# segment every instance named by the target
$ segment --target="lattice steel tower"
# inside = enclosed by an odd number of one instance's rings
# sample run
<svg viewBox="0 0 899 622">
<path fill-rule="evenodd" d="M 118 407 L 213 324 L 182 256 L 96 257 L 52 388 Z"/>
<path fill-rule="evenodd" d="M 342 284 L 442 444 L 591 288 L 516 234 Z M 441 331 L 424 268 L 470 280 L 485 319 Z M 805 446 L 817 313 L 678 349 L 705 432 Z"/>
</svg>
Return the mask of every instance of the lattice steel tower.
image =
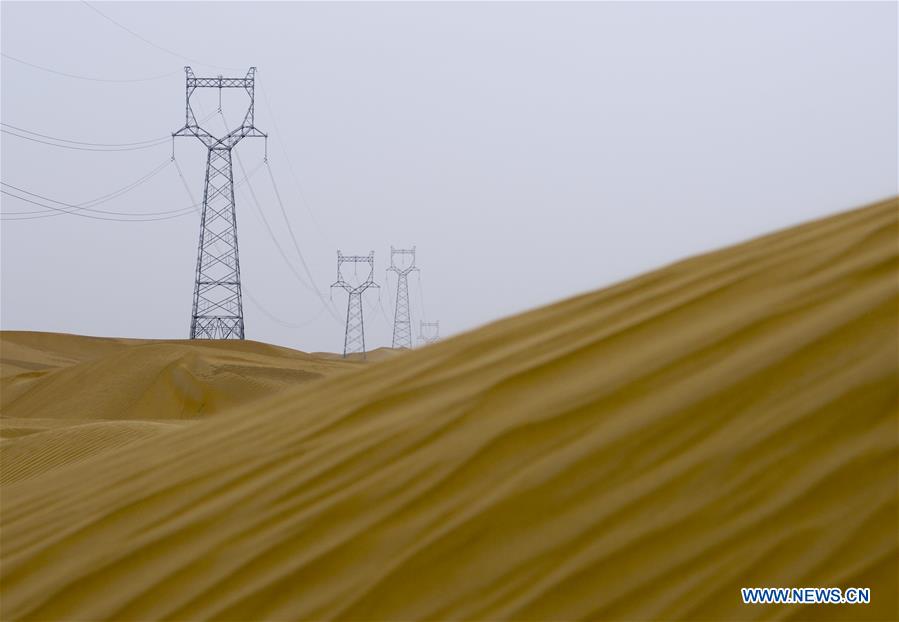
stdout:
<svg viewBox="0 0 899 622">
<path fill-rule="evenodd" d="M 392 348 L 412 348 L 411 316 L 408 289 L 408 274 L 419 269 L 415 265 L 415 246 L 410 249 L 395 249 L 391 246 L 390 266 L 387 272 L 395 272 L 397 276 L 397 288 Z M 406 256 L 411 256 L 411 261 L 404 267 L 396 265 L 394 259 L 395 255 Z"/>
<path fill-rule="evenodd" d="M 251 67 L 244 78 L 207 77 L 197 79 L 188 65 L 186 71 L 186 124 L 172 136 L 193 136 L 199 139 L 208 150 L 190 330 L 190 339 L 244 339 L 244 329 L 231 150 L 245 137 L 267 137 L 254 126 L 254 84 L 256 67 Z M 219 88 L 219 98 L 223 88 L 243 88 L 249 96 L 249 106 L 240 126 L 218 138 L 198 124 L 191 106 L 191 96 L 197 88 Z"/>
<path fill-rule="evenodd" d="M 345 256 L 338 249 L 337 254 L 337 280 L 330 288 L 339 287 L 348 292 L 348 303 L 345 332 L 344 359 L 348 354 L 360 352 L 365 356 L 364 320 L 363 315 L 362 294 L 370 287 L 380 287 L 374 281 L 374 250 L 366 256 Z M 344 263 L 353 263 L 355 272 L 357 265 L 367 263 L 369 271 L 367 278 L 357 285 L 353 286 L 343 278 L 342 267 Z"/>
<path fill-rule="evenodd" d="M 420 321 L 420 329 L 419 340 L 424 342 L 427 344 L 433 343 L 439 340 L 439 321 L 430 322 Z"/>
</svg>

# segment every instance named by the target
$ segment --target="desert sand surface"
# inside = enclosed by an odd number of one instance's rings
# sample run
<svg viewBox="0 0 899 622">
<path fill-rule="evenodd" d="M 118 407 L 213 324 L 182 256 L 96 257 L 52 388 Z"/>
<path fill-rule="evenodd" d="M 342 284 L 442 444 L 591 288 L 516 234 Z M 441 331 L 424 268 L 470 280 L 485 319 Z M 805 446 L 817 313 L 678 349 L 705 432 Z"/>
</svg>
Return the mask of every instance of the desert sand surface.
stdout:
<svg viewBox="0 0 899 622">
<path fill-rule="evenodd" d="M 109 339 L 62 334 L 4 331 L 0 339 L 0 484 L 9 483 L 67 465 L 126 444 L 175 429 L 306 382 L 358 367 L 360 363 L 335 357 L 323 357 L 251 341 L 198 342 Z"/>
<path fill-rule="evenodd" d="M 683 261 L 624 283 L 498 322 L 434 345 L 366 363 L 292 353 L 258 344 L 132 342 L 22 333 L 3 334 L 2 418 L 21 433 L 5 435 L 0 530 L 0 616 L 3 620 L 298 619 L 395 620 L 599 620 L 898 619 L 899 411 L 897 407 L 898 201 L 890 200 Z M 872 589 L 869 606 L 743 606 L 738 591 L 745 586 L 858 586 Z M 66 451 L 90 454 L 67 462 Z"/>
</svg>

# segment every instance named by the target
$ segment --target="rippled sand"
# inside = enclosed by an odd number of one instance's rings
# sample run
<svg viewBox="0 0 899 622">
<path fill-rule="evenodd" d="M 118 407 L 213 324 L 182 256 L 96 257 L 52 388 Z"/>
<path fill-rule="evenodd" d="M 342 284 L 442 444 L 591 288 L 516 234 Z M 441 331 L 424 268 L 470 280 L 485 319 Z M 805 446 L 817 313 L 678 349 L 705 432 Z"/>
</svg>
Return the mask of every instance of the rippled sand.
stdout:
<svg viewBox="0 0 899 622">
<path fill-rule="evenodd" d="M 591 620 L 892 619 L 899 617 L 899 410 L 897 406 L 898 204 L 895 199 L 688 260 L 624 283 L 511 318 L 429 347 L 366 364 L 298 353 L 264 345 L 96 340 L 59 335 L 4 333 L 0 441 L 4 483 L 0 489 L 0 616 L 3 620 L 290 619 L 414 620 L 418 619 Z M 871 587 L 869 606 L 743 606 L 738 591 L 741 586 L 833 586 Z"/>
</svg>

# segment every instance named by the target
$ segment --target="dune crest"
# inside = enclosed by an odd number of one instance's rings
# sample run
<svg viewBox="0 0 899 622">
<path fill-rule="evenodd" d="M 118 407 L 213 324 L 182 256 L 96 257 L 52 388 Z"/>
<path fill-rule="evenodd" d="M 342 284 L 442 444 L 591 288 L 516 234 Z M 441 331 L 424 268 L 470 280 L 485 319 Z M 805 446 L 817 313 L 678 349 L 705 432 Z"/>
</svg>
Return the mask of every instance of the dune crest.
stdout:
<svg viewBox="0 0 899 622">
<path fill-rule="evenodd" d="M 228 408 L 226 412 L 2 487 L 0 511 L 0 616 L 4 619 L 532 619 L 896 619 L 899 436 L 897 412 L 897 210 L 894 199 L 684 261 L 618 285 L 501 321 L 426 348 Z M 740 586 L 870 586 L 873 600 L 869 606 L 743 606 L 738 598 Z M 37 387 L 26 413 L 43 417 Z"/>
</svg>

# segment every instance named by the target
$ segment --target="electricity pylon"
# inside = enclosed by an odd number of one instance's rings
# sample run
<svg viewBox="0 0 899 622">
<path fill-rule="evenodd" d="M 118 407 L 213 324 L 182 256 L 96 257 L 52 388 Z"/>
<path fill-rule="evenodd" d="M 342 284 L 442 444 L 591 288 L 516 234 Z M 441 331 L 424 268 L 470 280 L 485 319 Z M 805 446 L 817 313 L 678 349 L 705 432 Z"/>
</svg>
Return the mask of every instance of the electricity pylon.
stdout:
<svg viewBox="0 0 899 622">
<path fill-rule="evenodd" d="M 363 315 L 362 294 L 370 287 L 380 287 L 374 281 L 374 250 L 366 256 L 352 255 L 343 255 L 338 249 L 337 254 L 337 281 L 331 285 L 331 288 L 340 287 L 348 292 L 348 301 L 343 358 L 349 354 L 360 352 L 365 356 L 364 320 Z M 355 271 L 357 265 L 361 263 L 367 263 L 369 268 L 368 276 L 360 283 L 354 286 L 345 280 L 342 273 L 342 267 L 344 263 L 352 263 Z"/>
<path fill-rule="evenodd" d="M 408 274 L 419 269 L 415 265 L 415 247 L 408 249 L 395 249 L 391 246 L 390 266 L 387 272 L 395 272 L 397 276 L 397 288 L 392 348 L 412 348 L 411 316 L 408 289 Z M 393 260 L 396 255 L 405 256 L 411 256 L 411 261 L 404 267 L 398 267 Z"/>
<path fill-rule="evenodd" d="M 188 65 L 186 71 L 186 124 L 172 137 L 195 136 L 208 150 L 190 330 L 190 339 L 244 339 L 244 329 L 231 150 L 245 137 L 268 137 L 254 126 L 254 84 L 256 67 L 251 67 L 244 78 L 228 78 L 218 77 L 196 78 Z M 218 88 L 220 97 L 222 88 L 244 88 L 249 96 L 249 106 L 241 125 L 218 138 L 200 126 L 191 107 L 191 96 L 197 88 Z"/>
<path fill-rule="evenodd" d="M 420 321 L 420 329 L 419 340 L 428 344 L 436 342 L 439 338 L 439 321 L 429 322 Z"/>
</svg>

